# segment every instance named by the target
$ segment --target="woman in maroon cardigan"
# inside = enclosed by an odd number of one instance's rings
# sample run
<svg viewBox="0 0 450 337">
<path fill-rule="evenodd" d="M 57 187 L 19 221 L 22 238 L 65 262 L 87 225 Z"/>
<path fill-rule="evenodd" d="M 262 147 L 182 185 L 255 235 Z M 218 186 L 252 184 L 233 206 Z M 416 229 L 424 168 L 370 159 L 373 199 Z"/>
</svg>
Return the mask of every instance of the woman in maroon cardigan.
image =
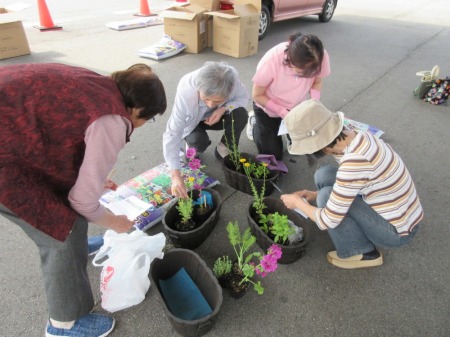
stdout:
<svg viewBox="0 0 450 337">
<path fill-rule="evenodd" d="M 0 67 L 0 199 L 0 214 L 19 225 L 36 244 L 39 249 L 50 317 L 46 332 L 46 336 L 106 336 L 113 329 L 115 321 L 112 317 L 93 313 L 94 301 L 86 269 L 88 252 L 87 245 L 87 232 L 88 222 L 96 223 L 120 233 L 129 231 L 134 223 L 123 216 L 117 216 L 104 209 L 98 201 L 104 190 L 108 174 L 117 160 L 118 153 L 128 141 L 133 130 L 166 110 L 166 98 L 163 85 L 151 68 L 143 64 L 137 64 L 125 70 L 116 72 L 109 76 L 103 76 L 86 69 L 59 64 L 28 64 Z"/>
</svg>

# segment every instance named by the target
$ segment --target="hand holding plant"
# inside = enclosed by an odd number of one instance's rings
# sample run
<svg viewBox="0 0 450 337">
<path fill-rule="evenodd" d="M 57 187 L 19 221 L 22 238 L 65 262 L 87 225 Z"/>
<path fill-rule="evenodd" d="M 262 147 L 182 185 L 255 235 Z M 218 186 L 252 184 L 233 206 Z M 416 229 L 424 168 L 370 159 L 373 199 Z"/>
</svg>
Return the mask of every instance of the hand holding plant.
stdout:
<svg viewBox="0 0 450 337">
<path fill-rule="evenodd" d="M 200 177 L 199 172 L 202 167 L 201 162 L 198 158 L 196 158 L 197 153 L 195 148 L 188 148 L 186 151 L 186 157 L 189 161 L 188 165 L 194 174 L 194 176 L 188 176 L 187 179 L 185 177 L 185 184 L 186 188 L 190 191 L 188 194 L 188 198 L 180 198 L 178 202 L 177 209 L 182 219 L 182 223 L 187 223 L 192 217 L 194 206 L 192 198 L 192 189 L 201 190 L 204 179 L 204 176 Z"/>
</svg>

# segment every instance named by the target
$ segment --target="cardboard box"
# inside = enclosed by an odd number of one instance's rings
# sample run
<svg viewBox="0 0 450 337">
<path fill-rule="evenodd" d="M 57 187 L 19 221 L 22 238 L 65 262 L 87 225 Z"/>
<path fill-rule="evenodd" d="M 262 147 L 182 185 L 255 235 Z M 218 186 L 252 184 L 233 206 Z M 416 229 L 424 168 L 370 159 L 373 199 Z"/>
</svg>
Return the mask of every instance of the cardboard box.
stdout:
<svg viewBox="0 0 450 337">
<path fill-rule="evenodd" d="M 213 18 L 211 15 L 207 20 L 207 46 L 208 48 L 213 47 Z"/>
<path fill-rule="evenodd" d="M 189 0 L 190 5 L 191 4 L 194 4 L 206 9 L 208 11 L 215 11 L 220 10 L 220 0 Z"/>
<path fill-rule="evenodd" d="M 27 55 L 31 53 L 25 32 L 23 26 L 22 21 L 14 21 L 12 22 L 8 22 L 0 23 L 0 60 L 14 57 L 23 55 Z"/>
<path fill-rule="evenodd" d="M 233 10 L 229 10 L 213 12 L 209 12 L 206 14 L 213 16 L 213 51 L 238 58 L 250 56 L 257 53 L 260 15 L 258 9 L 252 4 L 246 4 L 244 5 L 235 5 Z"/>
<path fill-rule="evenodd" d="M 164 17 L 164 33 L 174 39 L 186 45 L 184 52 L 191 53 L 200 53 L 207 45 L 207 22 L 208 17 L 203 15 L 206 11 L 205 9 L 197 5 L 191 4 L 193 5 L 178 6 L 169 8 L 161 13 L 160 16 Z"/>
</svg>

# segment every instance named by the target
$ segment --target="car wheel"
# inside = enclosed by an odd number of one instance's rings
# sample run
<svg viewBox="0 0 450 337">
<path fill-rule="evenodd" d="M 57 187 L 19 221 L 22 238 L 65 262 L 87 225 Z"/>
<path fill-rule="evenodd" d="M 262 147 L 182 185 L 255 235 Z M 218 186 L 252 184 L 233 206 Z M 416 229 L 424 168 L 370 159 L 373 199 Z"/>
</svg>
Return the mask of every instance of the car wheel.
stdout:
<svg viewBox="0 0 450 337">
<path fill-rule="evenodd" d="M 270 26 L 271 17 L 270 16 L 270 12 L 267 6 L 263 4 L 262 4 L 260 16 L 259 33 L 259 40 L 262 40 L 265 36 Z"/>
<path fill-rule="evenodd" d="M 322 13 L 319 16 L 319 21 L 322 22 L 329 22 L 333 16 L 336 6 L 336 4 L 335 0 L 326 0 L 324 4 Z"/>
</svg>

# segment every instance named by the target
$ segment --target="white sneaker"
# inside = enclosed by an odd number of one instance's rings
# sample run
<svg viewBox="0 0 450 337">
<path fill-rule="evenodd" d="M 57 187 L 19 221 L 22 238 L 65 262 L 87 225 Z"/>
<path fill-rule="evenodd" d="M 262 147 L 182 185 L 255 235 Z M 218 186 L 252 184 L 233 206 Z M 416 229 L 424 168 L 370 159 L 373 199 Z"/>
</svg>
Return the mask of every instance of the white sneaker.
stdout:
<svg viewBox="0 0 450 337">
<path fill-rule="evenodd" d="M 247 136 L 249 140 L 254 140 L 253 137 L 253 128 L 256 121 L 254 111 L 252 110 L 253 111 L 249 111 L 248 116 L 249 114 L 248 121 L 246 131 Z"/>
</svg>

